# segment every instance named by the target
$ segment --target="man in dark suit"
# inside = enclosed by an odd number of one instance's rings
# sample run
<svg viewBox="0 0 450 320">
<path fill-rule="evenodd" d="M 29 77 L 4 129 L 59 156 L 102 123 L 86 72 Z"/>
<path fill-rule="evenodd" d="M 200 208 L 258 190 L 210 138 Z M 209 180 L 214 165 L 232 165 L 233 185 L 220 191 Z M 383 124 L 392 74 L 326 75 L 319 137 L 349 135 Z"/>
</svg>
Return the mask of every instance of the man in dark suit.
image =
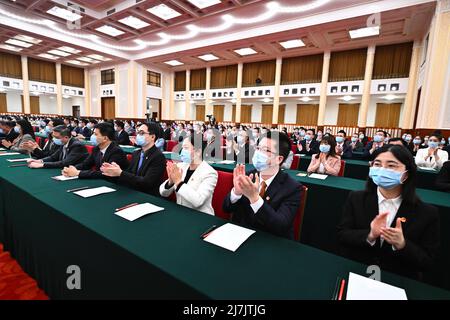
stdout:
<svg viewBox="0 0 450 320">
<path fill-rule="evenodd" d="M 124 171 L 128 166 L 128 162 L 125 152 L 115 143 L 115 132 L 112 124 L 104 122 L 96 125 L 93 132 L 94 140 L 91 136 L 91 142 L 93 139 L 95 145 L 96 145 L 91 154 L 81 163 L 74 166 L 65 167 L 62 172 L 64 176 L 69 177 L 77 176 L 81 179 L 97 179 L 106 178 L 100 170 L 101 167 L 104 162 L 111 163 L 117 163 Z M 111 180 L 115 180 L 115 178 L 111 178 Z"/>
<path fill-rule="evenodd" d="M 237 165 L 233 173 L 233 180 L 234 188 L 225 198 L 223 204 L 223 210 L 232 214 L 232 221 L 245 227 L 252 228 L 268 232 L 278 236 L 293 239 L 294 235 L 294 227 L 293 223 L 300 204 L 301 190 L 301 184 L 294 180 L 286 173 L 280 170 L 282 164 L 288 156 L 291 149 L 291 144 L 288 137 L 283 133 L 269 132 L 261 140 L 252 160 L 256 170 L 249 175 L 245 175 L 245 165 Z"/>
<path fill-rule="evenodd" d="M 123 170 L 117 163 L 103 163 L 101 170 L 104 175 L 110 177 L 118 177 L 118 183 L 126 185 L 132 188 L 152 195 L 159 196 L 159 187 L 162 182 L 163 175 L 166 168 L 166 161 L 164 156 L 160 150 L 154 145 L 161 131 L 158 125 L 154 123 L 143 123 L 138 129 L 136 140 L 136 144 L 140 146 L 143 150 L 138 150 L 133 153 L 131 162 L 127 170 Z"/>
<path fill-rule="evenodd" d="M 344 130 L 340 130 L 337 135 L 336 138 L 336 154 L 340 156 L 343 159 L 350 159 L 353 155 L 351 146 L 349 145 L 347 140 L 346 139 L 346 133 Z"/>
<path fill-rule="evenodd" d="M 35 159 L 41 159 L 49 156 L 56 152 L 60 147 L 54 143 L 52 134 L 50 134 L 56 126 L 63 125 L 63 121 L 56 118 L 48 121 L 47 125 L 49 133 L 48 137 L 43 144 L 42 149 L 39 144 L 34 141 L 27 141 L 22 144 L 22 148 L 28 150 Z M 42 146 L 42 141 L 41 144 Z"/>
<path fill-rule="evenodd" d="M 450 161 L 446 161 L 440 171 L 436 179 L 436 187 L 440 190 L 446 192 L 450 192 Z"/>
<path fill-rule="evenodd" d="M 33 159 L 28 160 L 29 168 L 61 168 L 72 165 L 75 165 L 82 162 L 88 155 L 86 148 L 82 143 L 71 136 L 71 132 L 64 124 L 53 128 L 53 142 L 59 146 L 58 150 L 49 156 L 39 160 Z"/>
<path fill-rule="evenodd" d="M 13 121 L 5 121 L 2 123 L 2 127 L 4 135 L 4 140 L 5 140 L 12 143 L 18 136 L 20 134 L 14 130 L 16 123 Z"/>
<path fill-rule="evenodd" d="M 382 130 L 378 130 L 375 135 L 373 141 L 368 142 L 364 150 L 363 158 L 366 160 L 371 160 L 372 158 L 372 154 L 378 149 L 379 149 L 385 145 L 385 141 L 387 134 L 388 133 Z"/>
<path fill-rule="evenodd" d="M 122 121 L 118 120 L 115 123 L 115 129 L 116 133 L 115 133 L 117 145 L 130 145 L 130 142 L 129 135 L 124 129 L 124 124 Z"/>
<path fill-rule="evenodd" d="M 81 127 L 77 136 L 78 138 L 83 140 L 88 139 L 89 139 L 92 133 L 90 128 L 88 127 L 89 121 L 85 119 L 82 119 L 80 123 L 81 123 Z"/>
<path fill-rule="evenodd" d="M 161 125 L 163 132 L 163 136 L 164 140 L 171 140 L 171 134 L 170 127 L 167 127 L 167 125 L 164 121 Z"/>
<path fill-rule="evenodd" d="M 315 136 L 314 130 L 310 129 L 308 129 L 305 136 L 303 140 L 302 140 L 297 144 L 298 148 L 296 153 L 299 154 L 303 154 L 311 156 L 311 155 L 320 153 L 319 152 L 319 143 L 315 140 L 314 136 Z"/>
<path fill-rule="evenodd" d="M 254 151 L 254 149 L 250 144 L 250 142 L 248 134 L 245 130 L 242 130 L 236 138 L 237 143 L 235 153 L 234 160 L 238 163 L 250 163 L 250 160 L 253 155 Z"/>
</svg>

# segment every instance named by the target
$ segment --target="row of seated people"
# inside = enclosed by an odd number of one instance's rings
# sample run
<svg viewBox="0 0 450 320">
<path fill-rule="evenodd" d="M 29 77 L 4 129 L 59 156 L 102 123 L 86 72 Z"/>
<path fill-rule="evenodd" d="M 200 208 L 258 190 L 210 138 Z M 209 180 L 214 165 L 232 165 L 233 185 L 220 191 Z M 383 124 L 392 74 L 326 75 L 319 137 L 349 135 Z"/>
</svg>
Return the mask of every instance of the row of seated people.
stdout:
<svg viewBox="0 0 450 320">
<path fill-rule="evenodd" d="M 417 167 L 411 153 L 404 146 L 384 145 L 374 151 L 366 190 L 351 193 L 343 212 L 341 221 L 337 228 L 338 239 L 344 255 L 367 264 L 376 264 L 384 269 L 420 280 L 421 273 L 430 267 L 439 251 L 439 217 L 436 208 L 422 202 L 415 193 L 415 183 Z M 71 130 L 63 125 L 55 126 L 51 134 L 53 142 L 58 148 L 46 155 L 33 150 L 35 158 L 28 161 L 29 168 L 60 168 L 65 176 L 77 176 L 81 179 L 106 179 L 152 195 L 167 197 L 175 193 L 177 203 L 213 215 L 212 199 L 218 182 L 218 173 L 203 158 L 203 136 L 194 135 L 183 138 L 180 163 L 167 163 L 163 154 L 155 145 L 160 133 L 159 125 L 147 122 L 138 127 L 136 142 L 141 148 L 133 153 L 130 163 L 116 142 L 114 128 L 110 123 L 99 123 L 94 128 L 94 138 L 90 139 L 96 146 L 89 156 L 84 145 L 72 135 Z M 291 142 L 287 135 L 269 131 L 262 136 L 255 147 L 252 162 L 255 168 L 252 172 L 245 172 L 245 166 L 238 164 L 234 170 L 232 188 L 226 195 L 222 205 L 223 211 L 230 214 L 234 222 L 247 227 L 268 232 L 281 237 L 294 239 L 294 223 L 304 188 L 280 168 L 292 150 Z M 333 157 L 335 138 L 330 135 L 322 139 L 314 166 L 327 170 L 326 158 Z M 25 150 L 33 141 L 33 133 L 28 132 L 29 123 L 18 121 L 19 147 Z M 23 137 L 27 134 L 32 138 L 27 141 Z"/>
</svg>

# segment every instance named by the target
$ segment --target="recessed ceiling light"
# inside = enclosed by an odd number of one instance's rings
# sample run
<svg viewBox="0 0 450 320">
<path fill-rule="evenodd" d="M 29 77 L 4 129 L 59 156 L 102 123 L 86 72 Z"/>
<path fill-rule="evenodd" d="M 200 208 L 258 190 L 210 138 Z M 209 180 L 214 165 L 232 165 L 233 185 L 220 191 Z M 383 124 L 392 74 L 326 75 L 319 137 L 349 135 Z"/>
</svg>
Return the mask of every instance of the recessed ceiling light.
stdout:
<svg viewBox="0 0 450 320">
<path fill-rule="evenodd" d="M 147 10 L 147 11 L 160 18 L 164 20 L 168 20 L 177 17 L 181 15 L 179 12 L 164 4 L 161 4 L 148 9 Z"/>
<path fill-rule="evenodd" d="M 172 61 L 167 61 L 163 63 L 173 66 L 176 66 L 183 65 L 183 63 L 177 60 L 170 60 Z"/>
<path fill-rule="evenodd" d="M 119 20 L 119 22 L 123 23 L 123 24 L 127 25 L 136 29 L 140 29 L 149 26 L 150 24 L 140 19 L 133 16 L 129 16 Z"/>
<path fill-rule="evenodd" d="M 87 57 L 78 57 L 75 59 L 86 62 L 90 62 L 95 61 L 91 58 Z"/>
<path fill-rule="evenodd" d="M 211 61 L 220 59 L 216 56 L 212 54 L 204 54 L 206 55 L 198 56 L 198 58 L 203 60 L 206 61 Z"/>
<path fill-rule="evenodd" d="M 313 99 L 309 97 L 303 97 L 299 99 L 300 101 L 307 102 L 314 100 Z"/>
<path fill-rule="evenodd" d="M 221 3 L 221 1 L 219 0 L 188 0 L 188 1 L 196 6 L 200 9 L 202 9 L 211 6 Z"/>
<path fill-rule="evenodd" d="M 55 60 L 60 58 L 57 56 L 45 53 L 40 54 L 38 55 L 39 57 Z"/>
<path fill-rule="evenodd" d="M 250 55 L 258 53 L 257 52 L 251 48 L 243 48 L 239 49 L 233 51 L 242 56 Z"/>
<path fill-rule="evenodd" d="M 72 22 L 78 20 L 82 18 L 82 16 L 70 10 L 69 10 L 56 6 L 55 6 L 47 11 L 47 13 L 48 13 L 55 16 Z"/>
<path fill-rule="evenodd" d="M 353 39 L 366 37 L 375 36 L 380 34 L 380 27 L 378 26 L 374 26 L 376 27 L 368 27 L 352 30 L 349 31 L 350 37 Z"/>
<path fill-rule="evenodd" d="M 15 39 L 23 41 L 30 43 L 37 44 L 43 41 L 38 39 L 37 39 L 30 36 L 24 35 L 17 35 L 13 38 Z"/>
<path fill-rule="evenodd" d="M 107 25 L 104 25 L 95 29 L 96 30 L 98 31 L 114 37 L 124 34 L 124 32 L 118 29 Z"/>
<path fill-rule="evenodd" d="M 31 93 L 36 96 L 40 95 L 41 93 L 37 91 L 32 91 Z"/>
<path fill-rule="evenodd" d="M 271 102 L 273 101 L 269 98 L 263 98 L 265 99 L 261 100 L 262 102 L 267 103 Z"/>
<path fill-rule="evenodd" d="M 95 54 L 89 54 L 91 55 L 87 55 L 87 57 L 98 60 L 103 61 L 108 61 L 112 60 L 111 58 L 107 58 L 101 55 Z"/>
<path fill-rule="evenodd" d="M 52 50 L 47 51 L 48 53 L 59 56 L 66 57 L 71 55 L 71 53 L 69 53 L 62 51 L 54 49 Z"/>
<path fill-rule="evenodd" d="M 299 47 L 303 47 L 305 46 L 304 42 L 300 39 L 293 39 L 295 40 L 290 40 L 282 42 L 280 42 L 280 45 L 284 47 L 286 49 L 296 48 Z"/>
<path fill-rule="evenodd" d="M 387 95 L 383 97 L 383 99 L 391 101 L 396 99 L 401 98 L 395 95 L 389 94 L 391 95 Z"/>
<path fill-rule="evenodd" d="M 18 52 L 22 50 L 22 48 L 19 48 L 11 45 L 5 44 L 0 44 L 0 48 L 12 51 Z"/>
<path fill-rule="evenodd" d="M 80 53 L 81 51 L 82 50 L 78 50 L 67 46 L 63 46 L 58 48 L 58 50 L 64 51 L 67 52 L 74 54 Z"/>
<path fill-rule="evenodd" d="M 83 66 L 87 66 L 89 64 L 81 62 L 77 60 L 68 60 L 65 62 L 72 64 Z"/>
<path fill-rule="evenodd" d="M 28 48 L 34 45 L 20 40 L 14 39 L 9 39 L 5 41 L 5 43 L 21 47 L 26 48 Z"/>
<path fill-rule="evenodd" d="M 71 97 L 68 95 L 63 95 L 63 98 L 67 99 Z"/>
</svg>

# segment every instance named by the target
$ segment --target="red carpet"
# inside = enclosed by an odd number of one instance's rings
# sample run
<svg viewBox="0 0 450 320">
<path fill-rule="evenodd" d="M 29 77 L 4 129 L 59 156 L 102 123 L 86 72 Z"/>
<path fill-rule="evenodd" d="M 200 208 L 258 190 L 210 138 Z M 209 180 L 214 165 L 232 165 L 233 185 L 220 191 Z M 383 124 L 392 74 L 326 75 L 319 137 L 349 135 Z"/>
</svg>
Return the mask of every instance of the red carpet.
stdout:
<svg viewBox="0 0 450 320">
<path fill-rule="evenodd" d="M 9 253 L 3 251 L 3 246 L 0 242 L 0 300 L 46 300 L 50 299 L 46 295 L 37 285 L 36 281 L 23 271 L 19 264 L 12 258 Z"/>
</svg>

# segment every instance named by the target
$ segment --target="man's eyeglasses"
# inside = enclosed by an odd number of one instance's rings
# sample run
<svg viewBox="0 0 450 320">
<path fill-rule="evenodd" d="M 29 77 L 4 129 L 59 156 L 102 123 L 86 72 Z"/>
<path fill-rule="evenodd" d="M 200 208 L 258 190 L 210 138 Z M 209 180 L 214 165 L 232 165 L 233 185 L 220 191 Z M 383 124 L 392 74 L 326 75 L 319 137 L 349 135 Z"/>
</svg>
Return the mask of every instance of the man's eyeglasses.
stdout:
<svg viewBox="0 0 450 320">
<path fill-rule="evenodd" d="M 260 147 L 258 146 L 254 149 L 261 152 L 262 152 L 271 154 L 276 155 L 278 154 L 275 152 L 273 152 L 268 149 L 264 147 Z"/>
<path fill-rule="evenodd" d="M 145 132 L 141 130 L 137 132 L 138 135 L 142 135 L 149 134 L 148 132 Z"/>
</svg>

